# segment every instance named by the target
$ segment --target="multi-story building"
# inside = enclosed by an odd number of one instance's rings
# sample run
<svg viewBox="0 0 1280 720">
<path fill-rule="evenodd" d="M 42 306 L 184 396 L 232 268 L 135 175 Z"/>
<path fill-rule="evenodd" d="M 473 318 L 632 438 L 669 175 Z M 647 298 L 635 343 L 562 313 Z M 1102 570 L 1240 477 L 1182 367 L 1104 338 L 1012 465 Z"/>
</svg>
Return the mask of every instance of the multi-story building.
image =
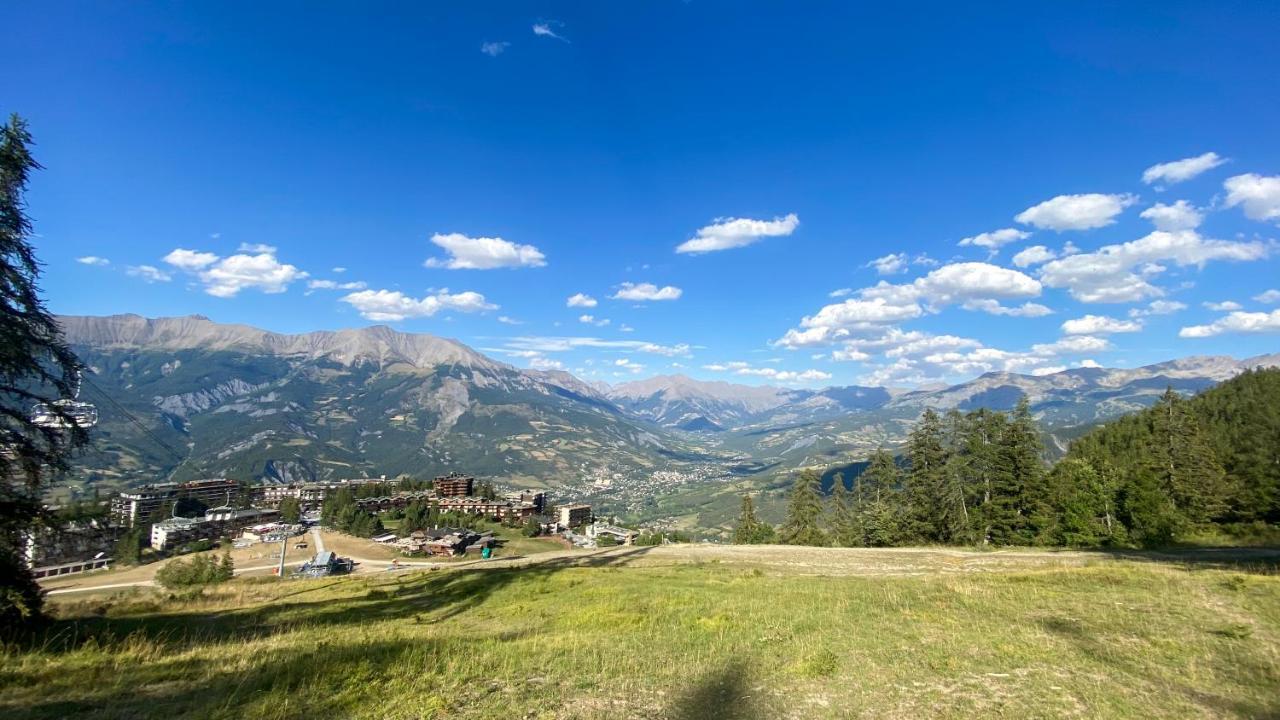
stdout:
<svg viewBox="0 0 1280 720">
<path fill-rule="evenodd" d="M 590 505 L 586 504 L 573 504 L 559 506 L 557 519 L 560 526 L 567 528 L 575 528 L 591 522 L 592 518 L 592 510 Z"/>
<path fill-rule="evenodd" d="M 472 496 L 474 492 L 475 477 L 464 475 L 455 472 L 448 475 L 436 477 L 433 481 L 433 488 L 439 497 L 455 497 Z"/>
<path fill-rule="evenodd" d="M 442 497 L 436 501 L 439 512 L 454 512 L 478 515 L 498 520 L 504 520 L 515 519 L 522 520 L 537 514 L 537 508 L 531 503 L 519 503 L 508 500 L 487 500 L 475 497 Z"/>
<path fill-rule="evenodd" d="M 56 527 L 37 526 L 25 535 L 24 558 L 28 568 L 37 568 L 81 561 L 110 553 L 119 537 L 122 529 L 101 519 L 88 519 L 68 522 Z"/>
<path fill-rule="evenodd" d="M 509 501 L 518 504 L 528 504 L 534 506 L 537 514 L 544 513 L 546 506 L 546 495 L 544 491 L 526 490 L 507 493 L 504 497 Z"/>
<path fill-rule="evenodd" d="M 134 490 L 122 492 L 111 501 L 111 516 L 119 524 L 131 527 L 148 524 L 157 519 L 162 508 L 183 499 L 195 499 L 206 505 L 214 505 L 236 501 L 240 494 L 240 487 L 235 480 L 221 478 L 178 483 L 168 483 L 143 486 Z"/>
</svg>

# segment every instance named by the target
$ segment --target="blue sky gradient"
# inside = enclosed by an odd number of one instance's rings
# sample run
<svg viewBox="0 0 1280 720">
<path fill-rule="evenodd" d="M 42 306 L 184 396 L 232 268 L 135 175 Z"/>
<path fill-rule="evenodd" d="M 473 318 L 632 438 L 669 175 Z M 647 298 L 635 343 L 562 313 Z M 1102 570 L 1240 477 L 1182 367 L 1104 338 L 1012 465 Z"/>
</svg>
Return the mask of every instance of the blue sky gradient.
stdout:
<svg viewBox="0 0 1280 720">
<path fill-rule="evenodd" d="M 1280 42 L 1280 4 L 1248 3 L 912 5 L 909 10 L 836 4 L 694 2 L 501 4 L 129 3 L 18 2 L 9 7 L 0 108 L 28 117 L 43 165 L 29 192 L 50 306 L 63 314 L 202 315 L 288 333 L 372 324 L 454 337 L 518 366 L 557 367 L 610 383 L 667 372 L 752 383 L 913 385 L 964 379 L 990 369 L 1041 372 L 1084 364 L 1131 366 L 1193 354 L 1253 355 L 1280 350 L 1280 218 Z M 612 299 L 627 283 L 679 289 L 676 299 Z M 684 254 L 676 248 L 726 219 L 754 220 L 704 232 L 720 250 Z M 996 249 L 960 241 L 1004 228 L 1014 239 Z M 1060 256 L 1053 260 L 1014 257 L 1034 245 Z M 1161 234 L 1142 212 L 1164 205 Z M 1148 179 L 1153 165 L 1198 158 Z M 1016 220 L 1024 211 L 1062 195 L 1069 198 Z M 593 307 L 567 306 L 578 292 L 596 300 Z"/>
</svg>

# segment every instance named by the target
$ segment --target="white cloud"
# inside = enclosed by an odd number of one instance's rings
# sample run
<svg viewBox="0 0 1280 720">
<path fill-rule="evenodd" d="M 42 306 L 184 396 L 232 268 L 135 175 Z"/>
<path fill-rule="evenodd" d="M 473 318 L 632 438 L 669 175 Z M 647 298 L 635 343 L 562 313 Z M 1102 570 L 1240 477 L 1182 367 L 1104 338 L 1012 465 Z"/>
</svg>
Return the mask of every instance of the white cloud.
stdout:
<svg viewBox="0 0 1280 720">
<path fill-rule="evenodd" d="M 1091 193 L 1074 195 L 1060 195 L 1029 208 L 1016 216 L 1014 220 L 1040 228 L 1058 231 L 1073 230 L 1084 230 L 1102 227 L 1113 223 L 1116 216 L 1138 200 L 1135 196 L 1124 194 L 1108 194 Z"/>
<path fill-rule="evenodd" d="M 1019 306 L 1011 307 L 1003 305 L 998 301 L 993 299 L 978 299 L 967 301 L 961 305 L 962 309 L 985 312 L 992 315 L 1022 317 L 1042 317 L 1053 313 L 1052 309 L 1039 303 L 1026 302 Z"/>
<path fill-rule="evenodd" d="M 465 269 L 482 270 L 504 268 L 539 267 L 546 265 L 545 257 L 535 246 L 521 245 L 499 238 L 480 237 L 474 238 L 458 233 L 440 234 L 432 235 L 431 242 L 444 249 L 451 256 L 447 259 L 430 258 L 423 264 L 430 268 Z"/>
<path fill-rule="evenodd" d="M 419 317 L 430 317 L 443 310 L 463 312 L 475 312 L 496 309 L 497 305 L 488 303 L 483 295 L 469 290 L 451 295 L 446 289 L 419 299 L 408 296 L 399 291 L 379 290 L 364 290 L 346 295 L 341 300 L 355 307 L 363 318 L 379 322 L 392 322 Z"/>
<path fill-rule="evenodd" d="M 252 254 L 266 254 L 275 255 L 278 251 L 277 247 L 265 244 L 261 244 L 241 243 L 238 248 L 238 252 Z"/>
<path fill-rule="evenodd" d="M 591 337 L 524 336 L 507 339 L 506 345 L 509 350 L 535 351 L 540 353 L 553 352 L 565 352 L 581 348 L 601 349 L 662 355 L 667 357 L 688 356 L 693 348 L 689 345 L 683 343 L 670 346 L 649 342 L 632 340 L 608 340 Z"/>
<path fill-rule="evenodd" d="M 959 241 L 959 246 L 975 246 L 985 248 L 994 252 L 1006 244 L 1028 238 L 1030 233 L 1014 228 L 1005 228 L 996 231 L 984 232 L 974 236 L 966 237 Z"/>
<path fill-rule="evenodd" d="M 106 266 L 110 265 L 110 261 L 104 257 L 92 256 L 85 256 L 77 258 L 76 262 L 87 265 L 94 266 Z"/>
<path fill-rule="evenodd" d="M 142 265 L 138 266 L 131 266 L 126 269 L 126 273 L 131 276 L 138 277 L 149 283 L 156 282 L 169 282 L 172 278 L 171 274 L 150 265 Z"/>
<path fill-rule="evenodd" d="M 1163 291 L 1151 284 L 1147 279 L 1165 270 L 1163 263 L 1171 263 L 1181 266 L 1200 266 L 1212 260 L 1251 261 L 1267 257 L 1268 249 L 1262 242 L 1239 242 L 1205 239 L 1192 229 L 1174 232 L 1155 231 L 1140 239 L 1122 244 L 1105 246 L 1096 251 L 1057 259 L 1046 264 L 1040 269 L 1040 279 L 1048 287 L 1068 289 L 1073 298 L 1083 302 L 1131 302 L 1162 295 Z"/>
<path fill-rule="evenodd" d="M 1110 317 L 1089 314 L 1082 317 L 1065 321 L 1061 326 L 1061 331 L 1067 335 L 1098 335 L 1137 332 L 1142 330 L 1143 324 L 1139 321 L 1114 319 Z"/>
<path fill-rule="evenodd" d="M 580 323 L 595 325 L 593 326 L 601 327 L 609 325 L 611 321 L 607 318 L 596 318 L 592 315 L 588 314 L 582 314 L 578 319 Z"/>
<path fill-rule="evenodd" d="M 539 356 L 530 359 L 530 365 L 533 369 L 542 370 L 562 370 L 564 366 L 561 361 L 555 360 Z"/>
<path fill-rule="evenodd" d="M 1270 289 L 1252 297 L 1255 301 L 1268 304 L 1280 302 L 1280 290 L 1274 289 Z"/>
<path fill-rule="evenodd" d="M 766 237 L 789 236 L 798 227 L 799 221 L 796 214 L 792 213 L 783 217 L 779 217 L 769 221 L 744 218 L 717 218 L 714 223 L 698 230 L 696 237 L 688 240 L 678 246 L 675 252 L 697 254 L 717 251 L 750 245 Z"/>
<path fill-rule="evenodd" d="M 1045 246 L 1039 245 L 1035 245 L 1024 249 L 1013 256 L 1012 261 L 1015 266 L 1022 268 L 1043 263 L 1056 258 L 1057 254 Z"/>
<path fill-rule="evenodd" d="M 1158 203 L 1140 213 L 1140 217 L 1150 220 L 1157 230 L 1172 231 L 1193 229 L 1198 227 L 1203 221 L 1203 215 L 1200 211 L 1185 200 L 1178 200 L 1172 205 Z"/>
<path fill-rule="evenodd" d="M 495 57 L 501 54 L 510 46 L 511 42 L 501 41 L 496 41 L 492 42 L 483 42 L 480 48 L 481 52 L 491 57 Z"/>
<path fill-rule="evenodd" d="M 1188 180 L 1206 171 L 1225 163 L 1226 159 L 1219 157 L 1215 152 L 1209 152 L 1202 155 L 1175 161 L 1157 164 L 1146 169 L 1142 177 L 1143 182 L 1149 185 L 1157 183 L 1174 184 Z"/>
<path fill-rule="evenodd" d="M 1034 376 L 1044 376 L 1058 373 L 1066 370 L 1068 366 L 1062 365 L 1055 366 L 1049 366 L 1032 369 L 1029 373 Z"/>
<path fill-rule="evenodd" d="M 679 287 L 667 286 L 660 288 L 651 283 L 636 283 L 625 282 L 620 285 L 619 290 L 610 298 L 620 300 L 641 301 L 666 301 L 675 300 L 681 297 L 682 291 Z"/>
<path fill-rule="evenodd" d="M 270 246 L 257 245 L 253 246 L 241 246 L 266 251 L 255 254 L 237 254 L 226 257 L 220 257 L 213 253 L 189 250 L 180 248 L 172 251 L 163 258 L 166 263 L 197 276 L 207 294 L 222 298 L 235 297 L 241 290 L 256 289 L 269 294 L 284 293 L 292 282 L 307 278 L 309 274 L 292 265 L 279 262 Z"/>
<path fill-rule="evenodd" d="M 872 267 L 881 275 L 890 275 L 899 273 L 906 270 L 910 262 L 908 255 L 905 253 L 896 253 L 883 256 L 869 262 L 865 267 Z M 838 297 L 833 292 L 832 297 Z"/>
<path fill-rule="evenodd" d="M 332 267 L 332 272 L 337 274 L 341 274 L 346 272 L 348 268 L 340 266 Z"/>
<path fill-rule="evenodd" d="M 1198 338 L 1211 337 L 1227 333 L 1280 333 L 1280 309 L 1269 312 L 1234 312 L 1207 325 L 1182 327 L 1178 336 L 1185 338 Z"/>
<path fill-rule="evenodd" d="M 1245 215 L 1252 220 L 1269 221 L 1280 220 L 1280 176 L 1272 176 L 1266 177 L 1251 173 L 1228 178 L 1223 184 L 1228 193 L 1225 203 L 1227 207 L 1242 206 Z"/>
<path fill-rule="evenodd" d="M 543 23 L 536 23 L 531 27 L 533 34 L 540 37 L 547 37 L 557 39 L 567 43 L 571 41 L 555 32 L 551 27 L 551 23 Z M 562 23 L 555 23 L 554 24 L 559 25 Z"/>
<path fill-rule="evenodd" d="M 186 271 L 197 271 L 219 261 L 219 256 L 213 253 L 196 251 L 179 248 L 172 251 L 163 258 L 164 262 Z"/>
<path fill-rule="evenodd" d="M 583 293 L 576 293 L 568 298 L 566 303 L 567 307 L 580 307 L 589 308 L 598 306 L 598 301 L 592 297 Z"/>
<path fill-rule="evenodd" d="M 1110 344 L 1107 339 L 1084 335 L 1078 335 L 1061 338 L 1053 343 L 1039 344 L 1032 345 L 1031 353 L 1041 356 L 1051 356 L 1080 353 L 1091 353 L 1110 349 Z"/>
<path fill-rule="evenodd" d="M 634 332 L 634 328 L 624 323 L 619 326 L 618 329 L 620 332 L 629 333 Z"/>
<path fill-rule="evenodd" d="M 1225 312 L 1242 310 L 1244 306 L 1234 301 L 1229 301 L 1215 302 L 1207 301 L 1202 303 L 1202 306 L 1212 311 Z"/>
<path fill-rule="evenodd" d="M 1187 304 L 1177 301 L 1155 300 L 1150 303 L 1145 309 L 1134 308 L 1129 311 L 1129 316 L 1136 318 L 1154 315 L 1165 315 L 1172 314 L 1187 308 Z"/>
<path fill-rule="evenodd" d="M 873 329 L 918 317 L 926 311 L 937 312 L 945 305 L 962 304 L 970 309 L 1000 314 L 1035 316 L 1047 314 L 1050 309 L 1032 302 L 1013 309 L 1002 305 L 996 299 L 1039 296 L 1042 287 L 1038 281 L 1020 272 L 987 263 L 969 262 L 943 266 L 910 283 L 893 284 L 883 281 L 874 286 L 857 291 L 858 297 L 824 307 L 813 315 L 802 318 L 801 329 L 791 329 L 774 344 L 791 349 L 821 345 L 849 337 L 851 331 Z"/>
<path fill-rule="evenodd" d="M 332 280 L 317 279 L 308 281 L 307 285 L 309 289 L 362 290 L 367 287 L 367 283 L 362 281 L 342 282 L 342 283 Z"/>
<path fill-rule="evenodd" d="M 497 322 L 508 325 L 522 325 L 523 322 L 510 317 L 505 315 L 501 315 L 497 317 Z"/>
<path fill-rule="evenodd" d="M 291 265 L 280 263 L 274 255 L 264 253 L 256 255 L 237 254 L 219 260 L 198 273 L 207 294 L 222 298 L 234 297 L 243 289 L 256 289 L 269 294 L 283 293 L 293 281 L 306 278 L 308 274 Z"/>
<path fill-rule="evenodd" d="M 646 366 L 635 362 L 628 358 L 622 358 L 615 360 L 614 365 L 628 370 L 634 373 L 642 372 Z"/>
</svg>

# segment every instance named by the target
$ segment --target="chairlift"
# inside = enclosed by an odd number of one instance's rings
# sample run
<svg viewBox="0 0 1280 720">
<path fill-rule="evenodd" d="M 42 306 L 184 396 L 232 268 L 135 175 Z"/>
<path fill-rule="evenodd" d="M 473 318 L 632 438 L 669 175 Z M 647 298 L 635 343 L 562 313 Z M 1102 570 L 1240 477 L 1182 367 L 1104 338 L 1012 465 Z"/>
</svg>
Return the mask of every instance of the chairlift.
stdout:
<svg viewBox="0 0 1280 720">
<path fill-rule="evenodd" d="M 95 426 L 98 421 L 98 409 L 94 404 L 78 400 L 81 378 L 77 372 L 71 398 L 57 400 L 50 403 L 39 403 L 32 408 L 30 419 L 33 424 L 42 427 L 56 429 L 65 429 L 76 428 L 85 429 Z"/>
</svg>

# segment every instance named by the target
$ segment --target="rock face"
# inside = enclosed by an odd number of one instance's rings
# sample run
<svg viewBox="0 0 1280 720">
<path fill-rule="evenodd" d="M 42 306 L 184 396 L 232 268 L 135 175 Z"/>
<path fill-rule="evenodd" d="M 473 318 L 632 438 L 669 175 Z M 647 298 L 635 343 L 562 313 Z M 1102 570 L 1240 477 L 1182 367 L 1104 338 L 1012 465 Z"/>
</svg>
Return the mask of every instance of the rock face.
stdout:
<svg viewBox="0 0 1280 720">
<path fill-rule="evenodd" d="M 1080 368 L 1045 376 L 991 373 L 959 385 L 908 392 L 853 386 L 809 390 L 700 381 L 673 374 L 612 386 L 586 382 L 564 371 L 522 370 L 491 359 L 454 340 L 399 332 L 383 326 L 288 335 L 241 325 L 218 324 L 200 316 L 152 319 L 120 316 L 60 318 L 68 341 L 88 366 L 82 396 L 101 410 L 92 448 L 82 459 L 82 479 L 126 486 L 171 477 L 225 476 L 280 481 L 404 473 L 419 475 L 457 470 L 571 487 L 609 478 L 614 488 L 633 478 L 643 481 L 659 470 L 690 470 L 691 476 L 713 477 L 717 466 L 741 473 L 861 460 L 876 447 L 896 448 L 923 409 L 1008 409 L 1026 394 L 1041 425 L 1052 432 L 1099 422 L 1150 405 L 1169 385 L 1184 393 L 1195 393 L 1251 367 L 1280 365 L 1280 353 L 1238 361 L 1229 357 L 1190 357 L 1133 369 Z"/>
<path fill-rule="evenodd" d="M 595 388 L 566 373 L 524 371 L 490 359 L 460 343 L 428 335 L 399 333 L 386 327 L 286 335 L 240 325 L 222 325 L 201 317 L 147 319 L 125 316 L 60 318 L 69 343 L 92 370 L 85 377 L 84 399 L 99 405 L 101 420 L 81 465 L 85 476 L 108 485 L 129 485 L 171 477 L 229 476 L 252 480 L 279 481 L 406 473 L 420 475 L 457 470 L 510 477 L 529 476 L 570 485 L 589 467 L 625 474 L 665 467 L 671 455 L 697 456 L 685 442 L 648 423 L 626 416 Z"/>
</svg>

